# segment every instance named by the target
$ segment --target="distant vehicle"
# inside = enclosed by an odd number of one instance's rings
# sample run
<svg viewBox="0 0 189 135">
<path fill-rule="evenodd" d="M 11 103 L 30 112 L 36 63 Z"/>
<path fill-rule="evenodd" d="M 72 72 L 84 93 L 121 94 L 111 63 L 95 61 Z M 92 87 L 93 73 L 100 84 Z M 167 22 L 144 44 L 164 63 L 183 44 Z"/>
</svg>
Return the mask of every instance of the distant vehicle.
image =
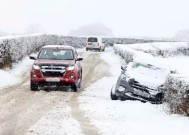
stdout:
<svg viewBox="0 0 189 135">
<path fill-rule="evenodd" d="M 30 72 L 30 76 L 31 80 L 30 87 L 32 91 L 34 91 L 38 90 L 38 87 L 43 87 L 48 86 L 46 87 L 53 86 L 57 86 L 69 87 L 76 92 L 81 85 L 82 75 L 82 67 L 80 63 L 80 61 L 84 59 L 80 57 L 79 57 L 75 48 L 70 46 L 58 45 L 48 45 L 41 48 L 37 57 L 31 56 L 30 55 L 30 59 L 36 60 L 35 61 Z"/>
<path fill-rule="evenodd" d="M 110 93 L 110 96 L 112 100 L 138 100 L 144 102 L 149 102 L 154 104 L 158 104 L 162 103 L 162 101 L 164 94 L 165 89 L 163 85 L 160 85 L 157 89 L 151 88 L 141 84 L 133 78 L 131 78 L 127 75 L 126 71 L 126 67 L 122 66 L 121 68 L 122 70 L 121 74 L 118 79 L 116 84 L 114 85 L 113 86 Z"/>
<path fill-rule="evenodd" d="M 90 50 L 105 51 L 105 45 L 102 41 L 102 38 L 98 37 L 88 37 L 86 47 L 86 51 Z"/>
</svg>

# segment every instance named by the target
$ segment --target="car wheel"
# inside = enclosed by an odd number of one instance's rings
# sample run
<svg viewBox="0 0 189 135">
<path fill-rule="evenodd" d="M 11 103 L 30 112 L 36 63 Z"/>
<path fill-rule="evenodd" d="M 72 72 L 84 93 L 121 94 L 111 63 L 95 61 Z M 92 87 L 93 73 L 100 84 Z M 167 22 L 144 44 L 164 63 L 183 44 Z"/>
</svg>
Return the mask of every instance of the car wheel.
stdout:
<svg viewBox="0 0 189 135">
<path fill-rule="evenodd" d="M 102 50 L 105 51 L 105 48 Z"/>
<path fill-rule="evenodd" d="M 31 91 L 37 91 L 38 89 L 38 85 L 32 81 L 30 83 L 30 87 Z"/>
<path fill-rule="evenodd" d="M 112 93 L 112 90 L 110 94 L 112 100 L 118 100 L 118 97 Z"/>
<path fill-rule="evenodd" d="M 85 50 L 88 51 L 88 49 Z"/>
<path fill-rule="evenodd" d="M 82 71 L 80 71 L 80 75 L 79 80 L 80 81 L 78 85 L 78 88 L 81 88 L 82 74 Z"/>
<path fill-rule="evenodd" d="M 72 84 L 71 89 L 75 92 L 77 92 L 78 88 L 76 84 Z"/>
</svg>

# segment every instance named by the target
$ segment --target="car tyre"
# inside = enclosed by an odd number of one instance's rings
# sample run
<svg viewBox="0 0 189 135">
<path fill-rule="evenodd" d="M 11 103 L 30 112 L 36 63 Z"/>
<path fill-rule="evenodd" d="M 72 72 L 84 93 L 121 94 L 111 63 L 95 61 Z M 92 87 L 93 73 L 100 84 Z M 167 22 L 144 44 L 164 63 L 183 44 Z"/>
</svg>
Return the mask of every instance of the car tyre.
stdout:
<svg viewBox="0 0 189 135">
<path fill-rule="evenodd" d="M 111 90 L 110 96 L 112 100 L 118 100 L 118 97 L 112 93 L 112 92 Z"/>
<path fill-rule="evenodd" d="M 78 88 L 76 84 L 72 84 L 71 89 L 74 91 L 72 92 L 77 92 Z"/>
<path fill-rule="evenodd" d="M 80 75 L 79 79 L 80 81 L 78 85 L 78 88 L 81 88 L 82 76 L 82 71 L 80 71 Z"/>
<path fill-rule="evenodd" d="M 30 87 L 31 91 L 37 91 L 38 89 L 38 85 L 32 81 L 30 83 Z"/>
</svg>

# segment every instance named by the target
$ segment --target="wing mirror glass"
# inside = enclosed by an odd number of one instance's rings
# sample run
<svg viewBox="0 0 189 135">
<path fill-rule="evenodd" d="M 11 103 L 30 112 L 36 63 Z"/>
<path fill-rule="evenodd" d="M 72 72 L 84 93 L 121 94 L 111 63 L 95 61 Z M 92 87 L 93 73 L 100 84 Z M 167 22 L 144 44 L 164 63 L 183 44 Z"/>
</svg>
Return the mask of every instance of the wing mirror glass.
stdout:
<svg viewBox="0 0 189 135">
<path fill-rule="evenodd" d="M 30 55 L 29 58 L 33 60 L 36 60 L 36 56 L 34 56 Z"/>
</svg>

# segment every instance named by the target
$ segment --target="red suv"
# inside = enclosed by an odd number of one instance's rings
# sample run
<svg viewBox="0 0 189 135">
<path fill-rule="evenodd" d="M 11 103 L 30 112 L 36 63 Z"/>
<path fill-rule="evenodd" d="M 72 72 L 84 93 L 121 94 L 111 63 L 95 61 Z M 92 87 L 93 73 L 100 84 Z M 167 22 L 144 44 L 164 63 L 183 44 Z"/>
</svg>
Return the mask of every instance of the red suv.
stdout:
<svg viewBox="0 0 189 135">
<path fill-rule="evenodd" d="M 70 46 L 58 45 L 46 45 L 40 49 L 39 53 L 37 57 L 31 56 L 30 55 L 30 59 L 36 60 L 32 66 L 31 73 L 31 82 L 30 87 L 32 91 L 34 91 L 38 90 L 38 87 L 53 86 L 64 86 L 69 87 L 75 91 L 77 93 L 77 89 L 81 86 L 82 74 L 82 67 L 80 63 L 80 61 L 84 59 L 80 57 L 79 57 L 75 48 Z"/>
</svg>

